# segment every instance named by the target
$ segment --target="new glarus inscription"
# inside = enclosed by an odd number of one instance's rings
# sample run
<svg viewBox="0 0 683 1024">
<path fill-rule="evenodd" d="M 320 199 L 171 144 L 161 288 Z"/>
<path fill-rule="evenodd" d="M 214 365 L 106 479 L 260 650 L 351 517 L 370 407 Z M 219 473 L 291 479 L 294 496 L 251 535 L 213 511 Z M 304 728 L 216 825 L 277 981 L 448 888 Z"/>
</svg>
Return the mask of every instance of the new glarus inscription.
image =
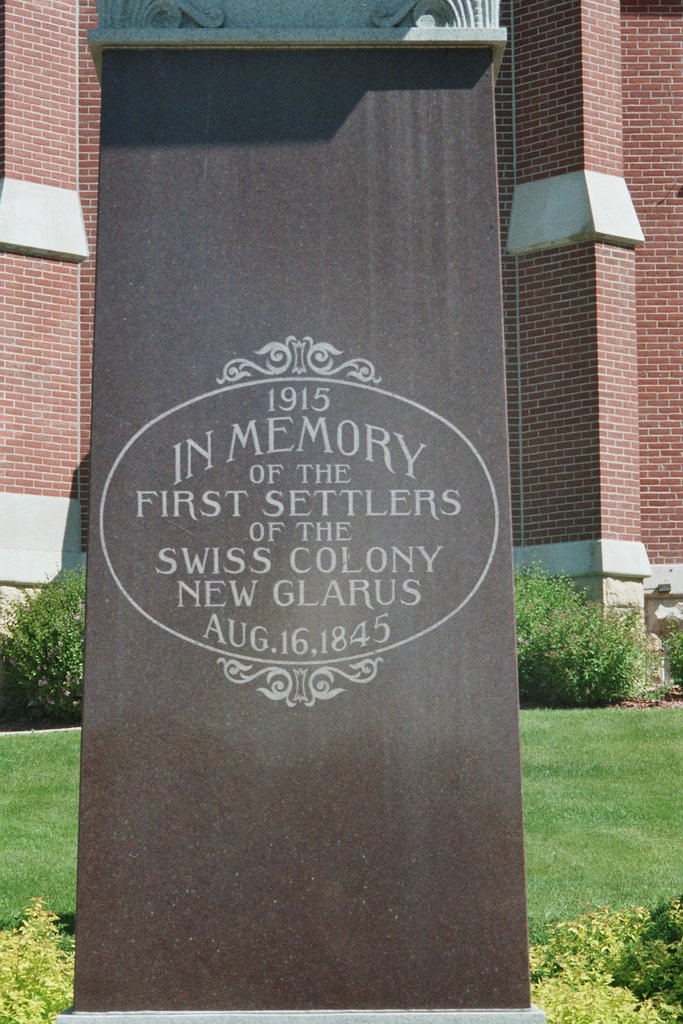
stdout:
<svg viewBox="0 0 683 1024">
<path fill-rule="evenodd" d="M 492 481 L 480 453 L 456 426 L 435 411 L 384 388 L 368 359 L 335 360 L 343 353 L 329 345 L 292 337 L 259 350 L 253 359 L 232 359 L 225 367 L 217 388 L 164 412 L 139 430 L 122 449 L 107 478 L 100 509 L 101 540 L 109 569 L 124 595 L 143 616 L 175 637 L 214 652 L 228 680 L 237 683 L 255 682 L 260 693 L 291 707 L 336 697 L 349 684 L 374 680 L 385 653 L 445 623 L 471 599 L 488 571 L 497 542 L 498 508 Z"/>
</svg>

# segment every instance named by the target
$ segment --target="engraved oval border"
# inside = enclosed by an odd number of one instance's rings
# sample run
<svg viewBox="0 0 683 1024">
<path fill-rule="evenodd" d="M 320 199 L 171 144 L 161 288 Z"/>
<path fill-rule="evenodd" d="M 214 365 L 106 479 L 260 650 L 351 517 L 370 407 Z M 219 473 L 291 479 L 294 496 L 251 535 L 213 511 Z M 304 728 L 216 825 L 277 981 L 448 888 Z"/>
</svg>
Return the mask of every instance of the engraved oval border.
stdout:
<svg viewBox="0 0 683 1024">
<path fill-rule="evenodd" d="M 112 564 L 105 540 L 104 519 L 106 501 L 111 481 L 120 463 L 128 451 L 142 435 L 162 420 L 187 407 L 226 392 L 252 387 L 272 386 L 272 379 L 241 382 L 207 392 L 179 404 L 155 417 L 138 430 L 119 453 L 106 478 L 100 503 L 99 514 L 100 543 L 109 572 L 125 598 L 148 621 L 181 640 L 206 650 L 244 662 L 280 666 L 284 663 L 281 657 L 268 659 L 255 656 L 246 656 L 193 639 L 160 622 L 142 608 L 127 591 L 119 579 Z M 476 594 L 488 574 L 498 543 L 500 519 L 498 500 L 492 478 L 484 459 L 469 438 L 451 422 L 436 412 L 411 399 L 379 387 L 352 381 L 300 375 L 277 378 L 277 383 L 301 383 L 305 381 L 359 388 L 408 404 L 442 423 L 460 438 L 474 455 L 484 474 L 490 490 L 494 509 L 494 526 L 492 543 L 486 563 L 475 585 L 463 600 L 443 618 L 417 633 L 371 652 L 368 656 L 376 657 L 394 649 L 417 640 L 441 626 L 455 616 Z M 339 658 L 324 657 L 311 660 L 287 660 L 286 665 L 329 665 L 359 660 L 357 653 Z"/>
</svg>

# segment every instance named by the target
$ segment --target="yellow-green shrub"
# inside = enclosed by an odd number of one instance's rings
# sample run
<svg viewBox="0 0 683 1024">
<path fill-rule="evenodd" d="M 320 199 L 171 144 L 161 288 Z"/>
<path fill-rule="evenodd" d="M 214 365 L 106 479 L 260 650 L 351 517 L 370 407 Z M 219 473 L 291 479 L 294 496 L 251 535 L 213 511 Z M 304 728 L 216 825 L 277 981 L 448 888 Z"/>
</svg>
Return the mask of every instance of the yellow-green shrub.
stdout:
<svg viewBox="0 0 683 1024">
<path fill-rule="evenodd" d="M 0 932 L 0 1024 L 52 1024 L 56 1015 L 68 1007 L 72 1001 L 73 979 L 73 944 L 59 934 L 56 924 L 56 917 L 45 908 L 37 898 L 26 911 L 24 923 L 14 931 Z"/>
<path fill-rule="evenodd" d="M 654 908 L 634 942 L 628 944 L 614 971 L 615 981 L 619 984 L 626 984 L 635 995 L 641 998 L 664 999 L 678 1009 L 678 1020 L 683 1020 L 683 897 L 660 904 Z"/>
<path fill-rule="evenodd" d="M 614 911 L 603 907 L 573 920 L 553 923 L 549 927 L 547 940 L 542 944 L 532 947 L 530 959 L 532 981 L 563 975 L 579 983 L 602 979 L 606 976 L 613 977 L 617 967 L 621 962 L 626 949 L 634 943 L 650 918 L 650 911 L 643 907 L 632 907 Z"/>
<path fill-rule="evenodd" d="M 683 906 L 680 900 L 671 900 L 652 910 L 636 907 L 613 911 L 603 908 L 574 920 L 551 925 L 547 941 L 531 949 L 531 971 L 534 1000 L 548 1015 L 548 1024 L 670 1024 L 683 1021 L 683 982 L 680 977 L 683 964 Z"/>
<path fill-rule="evenodd" d="M 544 1010 L 549 1024 L 662 1024 L 676 1019 L 661 1014 L 651 1003 L 638 1001 L 629 990 L 612 986 L 606 982 L 591 981 L 580 985 L 561 976 L 543 980 L 533 986 L 533 1002 Z"/>
</svg>

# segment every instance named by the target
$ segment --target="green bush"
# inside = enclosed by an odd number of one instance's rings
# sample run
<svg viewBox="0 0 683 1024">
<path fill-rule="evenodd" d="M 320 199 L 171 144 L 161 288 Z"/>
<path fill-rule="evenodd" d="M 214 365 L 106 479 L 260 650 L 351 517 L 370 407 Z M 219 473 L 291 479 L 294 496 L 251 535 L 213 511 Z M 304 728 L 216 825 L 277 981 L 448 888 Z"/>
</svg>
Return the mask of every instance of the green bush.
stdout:
<svg viewBox="0 0 683 1024">
<path fill-rule="evenodd" d="M 650 1003 L 639 1003 L 628 990 L 612 986 L 606 981 L 588 983 L 573 979 L 569 981 L 560 977 L 543 980 L 533 986 L 533 1001 L 546 1013 L 548 1024 L 666 1024 L 674 1018 L 663 1015 Z"/>
<path fill-rule="evenodd" d="M 643 907 L 635 907 L 612 911 L 604 907 L 573 920 L 552 923 L 548 927 L 548 936 L 545 942 L 532 948 L 530 957 L 532 981 L 558 976 L 587 982 L 596 981 L 613 976 L 623 957 L 625 949 L 635 943 L 650 917 L 650 911 Z"/>
<path fill-rule="evenodd" d="M 648 920 L 633 941 L 627 945 L 619 962 L 615 967 L 614 976 L 617 983 L 627 985 L 634 994 L 641 998 L 662 998 L 679 1009 L 679 1019 L 683 1021 L 683 897 L 659 905 L 653 910 Z"/>
<path fill-rule="evenodd" d="M 517 649 L 521 699 L 551 707 L 586 707 L 612 704 L 635 696 L 644 689 L 653 667 L 641 620 L 636 613 L 625 614 L 604 608 L 601 604 L 591 601 L 566 578 L 548 576 L 536 569 L 517 572 L 515 584 L 517 627 Z"/>
<path fill-rule="evenodd" d="M 44 908 L 40 900 L 35 900 L 27 910 L 24 923 L 14 931 L 0 932 L 0 1024 L 52 1024 L 56 1016 L 71 1004 L 73 990 L 73 941 L 60 934 L 56 926 L 56 917 Z"/>
<path fill-rule="evenodd" d="M 683 686 L 683 631 L 678 630 L 675 626 L 668 631 L 664 641 L 664 646 L 665 652 L 668 658 L 670 674 L 673 681 L 678 687 Z"/>
<path fill-rule="evenodd" d="M 5 667 L 4 680 L 9 694 L 25 709 L 61 719 L 76 720 L 80 718 L 82 697 L 85 576 L 83 568 L 61 574 L 45 586 L 9 606 L 0 636 L 0 655 Z"/>
<path fill-rule="evenodd" d="M 548 941 L 531 949 L 531 971 L 534 1000 L 548 1015 L 549 1024 L 672 1024 L 683 1020 L 683 902 L 672 900 L 652 910 L 638 907 L 615 911 L 603 908 L 572 921 L 550 925 Z"/>
</svg>

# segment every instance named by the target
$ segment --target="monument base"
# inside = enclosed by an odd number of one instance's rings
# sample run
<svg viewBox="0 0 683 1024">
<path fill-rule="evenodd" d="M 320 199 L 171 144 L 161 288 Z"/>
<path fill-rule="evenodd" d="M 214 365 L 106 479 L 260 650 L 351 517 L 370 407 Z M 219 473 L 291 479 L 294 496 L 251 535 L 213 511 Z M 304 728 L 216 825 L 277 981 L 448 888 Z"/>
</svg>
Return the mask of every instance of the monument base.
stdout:
<svg viewBox="0 0 683 1024">
<path fill-rule="evenodd" d="M 57 1017 L 57 1024 L 546 1024 L 546 1015 L 539 1009 L 533 1006 L 527 1009 L 402 1011 L 398 1010 L 374 1011 L 247 1011 L 207 1012 L 179 1011 L 89 1012 L 68 1011 Z"/>
</svg>

